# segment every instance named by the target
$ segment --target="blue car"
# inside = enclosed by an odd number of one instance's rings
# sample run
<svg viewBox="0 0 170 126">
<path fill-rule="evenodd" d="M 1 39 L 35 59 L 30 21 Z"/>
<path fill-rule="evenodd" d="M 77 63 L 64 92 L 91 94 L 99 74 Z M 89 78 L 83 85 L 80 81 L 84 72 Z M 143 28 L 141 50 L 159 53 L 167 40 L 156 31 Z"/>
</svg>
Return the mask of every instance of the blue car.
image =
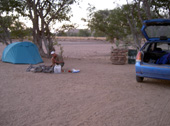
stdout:
<svg viewBox="0 0 170 126">
<path fill-rule="evenodd" d="M 138 53 L 136 57 L 136 62 L 135 66 L 136 70 L 136 81 L 138 82 L 142 82 L 145 77 L 147 78 L 151 78 L 160 79 L 170 80 L 170 19 L 154 19 L 152 20 L 145 20 L 143 23 L 142 32 L 145 37 L 147 41 L 143 46 Z"/>
</svg>

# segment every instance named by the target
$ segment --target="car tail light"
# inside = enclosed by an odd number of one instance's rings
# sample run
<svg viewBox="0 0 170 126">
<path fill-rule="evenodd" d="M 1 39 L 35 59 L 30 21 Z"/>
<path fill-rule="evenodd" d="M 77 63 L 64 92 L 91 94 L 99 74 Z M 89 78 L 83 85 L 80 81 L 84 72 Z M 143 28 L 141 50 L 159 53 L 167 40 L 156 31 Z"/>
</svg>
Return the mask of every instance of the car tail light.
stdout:
<svg viewBox="0 0 170 126">
<path fill-rule="evenodd" d="M 142 53 L 139 51 L 136 57 L 136 61 L 141 61 L 142 58 L 140 57 L 142 57 Z"/>
</svg>

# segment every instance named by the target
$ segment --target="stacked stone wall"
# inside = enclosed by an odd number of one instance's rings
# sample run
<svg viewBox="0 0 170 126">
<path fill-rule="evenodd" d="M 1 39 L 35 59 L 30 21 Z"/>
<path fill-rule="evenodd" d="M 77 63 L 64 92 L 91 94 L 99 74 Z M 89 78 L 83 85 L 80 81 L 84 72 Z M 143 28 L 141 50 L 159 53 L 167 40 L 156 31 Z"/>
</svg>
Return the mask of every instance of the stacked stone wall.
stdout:
<svg viewBox="0 0 170 126">
<path fill-rule="evenodd" d="M 111 51 L 111 55 L 110 59 L 112 63 L 112 64 L 117 65 L 123 65 L 127 63 L 127 56 L 128 50 L 126 49 L 114 49 Z"/>
</svg>

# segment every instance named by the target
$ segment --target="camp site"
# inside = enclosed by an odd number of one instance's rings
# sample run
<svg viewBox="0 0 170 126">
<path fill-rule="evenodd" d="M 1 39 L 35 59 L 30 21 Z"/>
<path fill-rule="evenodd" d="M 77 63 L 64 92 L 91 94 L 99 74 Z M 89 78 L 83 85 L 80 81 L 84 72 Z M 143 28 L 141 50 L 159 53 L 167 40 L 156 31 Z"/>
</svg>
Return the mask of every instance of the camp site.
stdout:
<svg viewBox="0 0 170 126">
<path fill-rule="evenodd" d="M 169 115 L 168 117 L 169 106 L 168 101 L 169 97 L 169 81 L 163 80 L 146 79 L 141 85 L 135 79 L 135 69 L 134 64 L 117 65 L 113 65 L 110 60 L 110 52 L 109 52 L 111 44 L 104 42 L 96 42 L 91 42 L 93 43 L 81 42 L 63 42 L 63 46 L 65 50 L 65 64 L 64 69 L 77 68 L 81 70 L 80 73 L 71 73 L 67 72 L 59 74 L 25 72 L 29 65 L 7 63 L 0 61 L 1 85 L 1 113 L 4 113 L 1 116 L 0 123 L 2 126 L 13 125 L 69 125 L 73 126 L 78 125 L 102 125 L 106 122 L 110 124 L 125 126 L 126 125 L 136 125 L 154 124 L 158 122 L 163 125 L 169 122 Z M 50 59 L 42 58 L 44 62 L 39 64 L 51 65 Z M 0 47 L 1 55 L 4 47 L 6 46 L 1 45 Z M 159 119 L 161 114 L 163 118 Z"/>
<path fill-rule="evenodd" d="M 170 62 L 170 37 L 169 33 L 170 19 L 169 1 L 126 0 L 108 0 L 104 1 L 90 0 L 7 0 L 0 0 L 0 126 L 170 126 L 170 97 L 170 82 L 169 78 Z"/>
</svg>

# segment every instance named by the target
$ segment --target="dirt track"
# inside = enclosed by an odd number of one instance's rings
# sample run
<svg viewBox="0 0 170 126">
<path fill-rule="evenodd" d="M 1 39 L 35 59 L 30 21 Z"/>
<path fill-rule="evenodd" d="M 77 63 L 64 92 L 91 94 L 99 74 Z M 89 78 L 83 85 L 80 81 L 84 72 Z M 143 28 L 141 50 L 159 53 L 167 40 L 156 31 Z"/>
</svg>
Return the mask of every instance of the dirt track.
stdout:
<svg viewBox="0 0 170 126">
<path fill-rule="evenodd" d="M 170 126 L 170 96 L 170 81 L 149 79 L 145 79 L 143 83 L 137 83 L 135 79 L 135 69 L 134 65 L 111 65 L 109 58 L 110 44 L 95 44 L 75 45 L 64 44 L 65 64 L 64 69 L 78 68 L 82 71 L 79 73 L 72 73 L 52 74 L 38 73 L 24 72 L 29 65 L 16 65 L 0 62 L 0 118 L 0 126 Z M 44 59 L 46 65 L 50 65 L 50 60 Z M 0 51 L 2 52 L 3 47 L 1 44 Z"/>
</svg>

